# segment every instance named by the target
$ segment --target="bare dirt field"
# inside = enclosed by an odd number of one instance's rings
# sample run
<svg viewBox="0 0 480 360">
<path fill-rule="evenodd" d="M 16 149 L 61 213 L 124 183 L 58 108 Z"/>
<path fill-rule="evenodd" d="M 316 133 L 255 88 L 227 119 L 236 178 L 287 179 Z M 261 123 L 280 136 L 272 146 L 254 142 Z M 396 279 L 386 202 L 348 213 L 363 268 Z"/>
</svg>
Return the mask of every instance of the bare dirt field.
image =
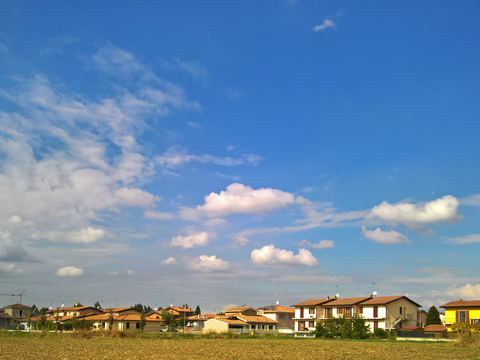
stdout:
<svg viewBox="0 0 480 360">
<path fill-rule="evenodd" d="M 191 338 L 125 338 L 121 339 L 109 338 L 84 338 L 76 339 L 63 336 L 33 337 L 24 337 L 0 336 L 0 359 L 169 359 L 331 359 L 447 359 L 480 359 L 480 349 L 456 346 L 451 343 L 424 343 L 385 341 L 355 341 L 300 339 L 248 338 L 225 339 Z"/>
</svg>

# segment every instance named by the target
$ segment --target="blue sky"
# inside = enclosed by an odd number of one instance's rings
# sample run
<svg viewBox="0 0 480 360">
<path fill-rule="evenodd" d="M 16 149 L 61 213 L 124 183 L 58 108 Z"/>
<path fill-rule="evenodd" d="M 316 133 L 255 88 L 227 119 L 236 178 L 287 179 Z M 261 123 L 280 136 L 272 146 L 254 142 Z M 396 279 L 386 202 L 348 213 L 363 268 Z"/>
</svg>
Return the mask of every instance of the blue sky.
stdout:
<svg viewBox="0 0 480 360">
<path fill-rule="evenodd" d="M 275 302 L 275 293 L 283 305 L 337 293 L 346 296 L 405 294 L 426 307 L 459 298 L 480 299 L 477 253 L 480 241 L 479 216 L 480 197 L 478 160 L 480 52 L 474 40 L 479 36 L 478 2 L 440 3 L 323 2 L 278 0 L 259 2 L 86 2 L 79 3 L 23 1 L 0 5 L 0 273 L 0 284 L 5 291 L 26 289 L 26 302 L 44 305 L 75 302 L 132 305 L 139 302 L 159 306 L 187 303 L 208 312 L 234 304 L 260 306 Z"/>
</svg>

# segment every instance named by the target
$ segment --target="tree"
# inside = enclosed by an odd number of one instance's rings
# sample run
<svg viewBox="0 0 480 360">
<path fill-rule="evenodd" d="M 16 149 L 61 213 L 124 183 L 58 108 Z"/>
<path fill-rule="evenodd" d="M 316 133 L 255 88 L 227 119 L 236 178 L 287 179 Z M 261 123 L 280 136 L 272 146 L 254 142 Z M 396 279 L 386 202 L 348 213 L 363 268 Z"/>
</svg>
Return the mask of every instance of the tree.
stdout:
<svg viewBox="0 0 480 360">
<path fill-rule="evenodd" d="M 97 309 L 102 309 L 102 308 L 99 302 L 97 302 L 99 301 L 95 302 L 94 307 Z"/>
<path fill-rule="evenodd" d="M 147 313 L 152 311 L 152 308 L 148 305 L 142 305 L 141 303 L 133 305 L 133 308 L 139 311 L 145 311 Z"/>
<path fill-rule="evenodd" d="M 431 306 L 428 312 L 425 325 L 427 326 L 430 325 L 440 325 L 442 324 L 439 313 L 436 307 L 435 306 Z"/>
<path fill-rule="evenodd" d="M 146 323 L 145 310 L 143 310 L 141 315 L 140 318 L 140 328 L 142 332 L 143 332 L 146 325 Z"/>
<path fill-rule="evenodd" d="M 200 315 L 201 313 L 201 311 L 199 305 L 197 305 L 194 315 Z"/>
<path fill-rule="evenodd" d="M 30 328 L 32 323 L 30 314 L 29 313 L 27 320 L 27 327 L 30 332 Z"/>
<path fill-rule="evenodd" d="M 55 320 L 55 329 L 56 333 L 58 331 L 59 319 L 59 307 L 56 308 L 58 309 L 56 309 L 54 318 Z"/>
<path fill-rule="evenodd" d="M 81 303 L 77 302 L 76 302 L 73 307 L 83 307 L 83 305 Z"/>
<path fill-rule="evenodd" d="M 163 311 L 162 314 L 162 318 L 165 322 L 165 324 L 168 328 L 172 328 L 175 327 L 176 322 L 174 317 L 173 314 L 172 314 L 167 311 Z"/>
<path fill-rule="evenodd" d="M 42 307 L 39 311 L 39 315 L 45 315 L 45 314 L 49 309 L 46 307 Z"/>
<path fill-rule="evenodd" d="M 39 309 L 37 308 L 35 304 L 31 306 L 30 312 L 33 313 L 37 314 L 39 313 Z"/>
<path fill-rule="evenodd" d="M 108 320 L 109 330 L 113 330 L 112 329 L 114 322 L 113 310 L 111 308 L 110 310 Z"/>
</svg>

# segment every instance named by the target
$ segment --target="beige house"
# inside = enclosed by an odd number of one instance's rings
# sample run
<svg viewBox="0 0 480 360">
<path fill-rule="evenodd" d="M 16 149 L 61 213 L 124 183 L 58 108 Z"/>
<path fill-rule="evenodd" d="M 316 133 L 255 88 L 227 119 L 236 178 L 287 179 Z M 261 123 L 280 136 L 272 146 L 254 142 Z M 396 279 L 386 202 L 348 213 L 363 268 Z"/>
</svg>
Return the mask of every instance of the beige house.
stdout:
<svg viewBox="0 0 480 360">
<path fill-rule="evenodd" d="M 82 307 L 65 307 L 47 311 L 46 314 L 48 316 L 56 316 L 57 312 L 60 318 L 68 317 L 72 317 L 76 316 L 77 317 L 86 315 L 91 314 L 102 314 L 104 313 L 102 309 L 98 309 L 94 307 L 86 306 Z"/>
<path fill-rule="evenodd" d="M 188 319 L 187 328 L 190 328 L 194 330 L 199 331 L 203 330 L 206 321 L 211 319 L 215 317 L 217 315 L 213 314 L 203 314 L 198 315 L 194 315 L 189 317 Z"/>
<path fill-rule="evenodd" d="M 250 307 L 242 307 L 240 308 L 232 308 L 225 311 L 225 315 L 215 317 L 206 321 L 204 325 L 204 332 L 208 331 L 225 332 L 254 333 L 275 332 L 276 330 L 277 321 L 271 319 L 265 316 L 257 315 L 256 310 Z"/>
<path fill-rule="evenodd" d="M 11 304 L 13 305 L 8 305 L 0 309 L 0 328 L 13 329 L 16 325 L 19 319 L 29 316 L 30 312 L 30 307 L 25 305 L 19 304 Z"/>
<path fill-rule="evenodd" d="M 295 321 L 294 323 L 295 310 L 291 308 L 278 305 L 271 305 L 260 308 L 257 308 L 257 315 L 262 315 L 271 319 L 277 321 L 277 332 L 289 333 L 293 332 Z"/>
<path fill-rule="evenodd" d="M 417 313 L 417 322 L 416 326 L 418 327 L 422 327 L 422 329 L 425 325 L 427 316 L 428 313 L 424 310 L 419 310 Z"/>
<path fill-rule="evenodd" d="M 398 296 L 368 297 L 336 298 L 314 299 L 293 305 L 295 308 L 295 334 L 307 334 L 314 330 L 318 322 L 333 317 L 352 317 L 358 315 L 362 316 L 366 321 L 372 331 L 378 328 L 389 329 L 416 326 L 417 320 L 417 310 L 420 305 L 404 296 L 400 295 Z"/>
<path fill-rule="evenodd" d="M 180 320 L 178 319 L 184 318 L 186 319 L 194 314 L 194 311 L 190 308 L 184 307 L 180 307 L 170 306 L 162 310 L 170 313 L 174 316 L 175 320 Z"/>
<path fill-rule="evenodd" d="M 141 320 L 141 316 L 137 314 L 127 314 L 123 315 L 113 315 L 114 322 L 111 330 L 119 330 L 123 331 L 128 330 L 140 330 L 141 328 L 140 324 Z M 92 322 L 95 329 L 109 330 L 109 320 L 110 314 L 103 314 L 101 315 L 90 315 L 81 317 L 81 319 Z M 151 317 L 145 317 L 146 324 L 144 330 L 146 332 L 159 332 L 162 324 L 164 320 Z"/>
</svg>

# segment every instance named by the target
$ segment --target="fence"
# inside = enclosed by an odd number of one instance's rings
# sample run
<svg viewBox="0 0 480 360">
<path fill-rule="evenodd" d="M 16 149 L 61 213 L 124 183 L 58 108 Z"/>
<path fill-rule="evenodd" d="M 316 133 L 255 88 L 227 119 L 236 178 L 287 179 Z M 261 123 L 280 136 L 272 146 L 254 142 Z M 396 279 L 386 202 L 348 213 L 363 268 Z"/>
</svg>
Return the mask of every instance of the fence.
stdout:
<svg viewBox="0 0 480 360">
<path fill-rule="evenodd" d="M 397 337 L 409 338 L 413 338 L 436 339 L 456 339 L 458 335 L 457 333 L 449 332 L 446 331 L 442 332 L 436 332 L 414 331 L 407 331 L 397 330 L 396 333 Z"/>
</svg>

